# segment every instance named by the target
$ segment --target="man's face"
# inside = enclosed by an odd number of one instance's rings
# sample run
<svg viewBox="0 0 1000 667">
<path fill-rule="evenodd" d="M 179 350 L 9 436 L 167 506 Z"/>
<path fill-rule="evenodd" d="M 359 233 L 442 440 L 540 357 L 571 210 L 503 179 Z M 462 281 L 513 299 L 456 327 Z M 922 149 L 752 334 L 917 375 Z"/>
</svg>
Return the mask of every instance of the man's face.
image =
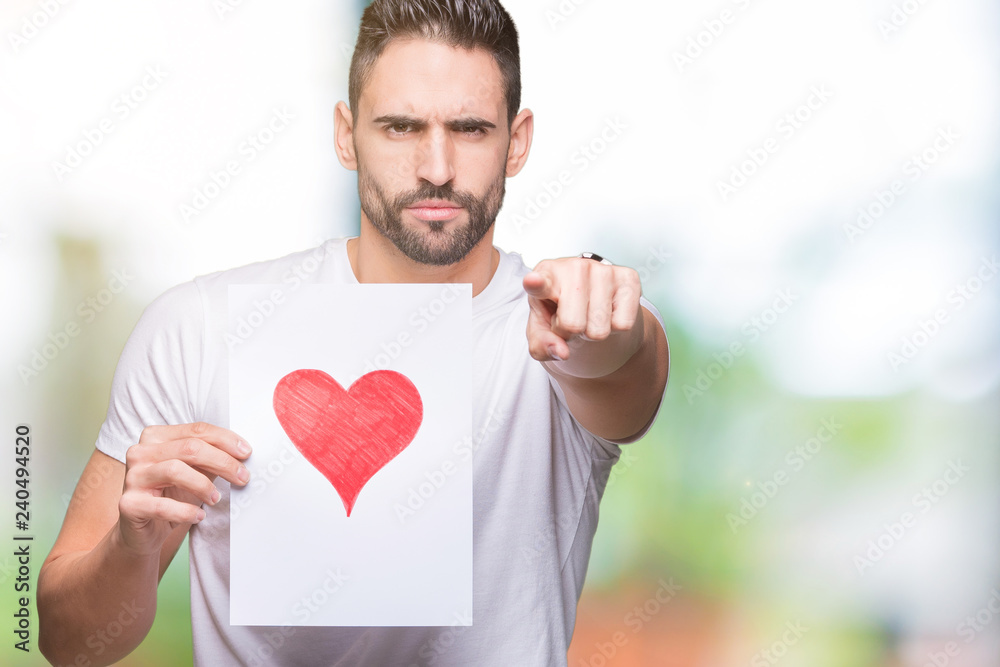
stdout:
<svg viewBox="0 0 1000 667">
<path fill-rule="evenodd" d="M 371 77 L 361 93 L 354 121 L 354 144 L 357 157 L 359 192 L 363 214 L 374 227 L 410 259 L 423 264 L 450 265 L 460 261 L 480 242 L 493 225 L 504 196 L 506 160 L 510 143 L 500 72 L 492 57 L 483 50 L 468 51 L 425 40 L 401 40 L 392 42 L 377 61 Z"/>
</svg>

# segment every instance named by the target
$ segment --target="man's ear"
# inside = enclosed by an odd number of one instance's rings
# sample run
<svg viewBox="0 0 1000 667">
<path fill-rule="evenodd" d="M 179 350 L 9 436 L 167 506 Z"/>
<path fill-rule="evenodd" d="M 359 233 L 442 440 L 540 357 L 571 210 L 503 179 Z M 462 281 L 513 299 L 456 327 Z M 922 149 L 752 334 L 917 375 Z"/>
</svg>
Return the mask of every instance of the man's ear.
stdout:
<svg viewBox="0 0 1000 667">
<path fill-rule="evenodd" d="M 357 158 L 355 152 L 353 133 L 353 114 L 345 102 L 339 101 L 335 108 L 335 148 L 338 159 L 342 166 L 350 170 L 357 170 Z"/>
<path fill-rule="evenodd" d="M 523 168 L 529 153 L 533 135 L 533 113 L 528 109 L 522 109 L 511 124 L 510 133 L 511 137 L 506 164 L 506 176 L 511 177 L 517 174 Z"/>
</svg>

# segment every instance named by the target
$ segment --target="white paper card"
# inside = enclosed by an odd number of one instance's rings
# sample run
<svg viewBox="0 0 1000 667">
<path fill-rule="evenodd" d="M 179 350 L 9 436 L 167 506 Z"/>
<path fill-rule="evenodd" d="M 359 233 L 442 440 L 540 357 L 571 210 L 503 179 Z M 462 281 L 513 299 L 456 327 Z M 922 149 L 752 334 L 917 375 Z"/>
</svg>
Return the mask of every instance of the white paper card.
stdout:
<svg viewBox="0 0 1000 667">
<path fill-rule="evenodd" d="M 254 450 L 247 462 L 252 481 L 243 489 L 233 486 L 231 494 L 231 624 L 238 625 L 383 626 L 445 626 L 471 617 L 472 599 L 472 467 L 454 462 L 453 448 L 471 432 L 471 284 L 367 284 L 351 285 L 235 285 L 229 287 L 230 427 L 248 440 Z"/>
</svg>

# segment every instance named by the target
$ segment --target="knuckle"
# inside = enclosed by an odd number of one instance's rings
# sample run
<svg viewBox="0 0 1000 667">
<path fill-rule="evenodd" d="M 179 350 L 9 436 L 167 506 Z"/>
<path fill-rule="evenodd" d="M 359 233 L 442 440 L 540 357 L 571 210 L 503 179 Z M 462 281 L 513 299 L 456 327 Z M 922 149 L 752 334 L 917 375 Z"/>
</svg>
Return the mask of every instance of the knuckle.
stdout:
<svg viewBox="0 0 1000 667">
<path fill-rule="evenodd" d="M 200 452 L 201 448 L 199 440 L 192 438 L 186 438 L 182 440 L 180 448 L 180 455 L 184 457 L 195 457 Z"/>
<path fill-rule="evenodd" d="M 184 462 L 178 459 L 172 459 L 164 463 L 164 473 L 172 479 L 176 480 L 184 474 L 188 467 Z"/>
<path fill-rule="evenodd" d="M 623 286 L 636 291 L 637 293 L 641 291 L 641 281 L 638 273 L 635 269 L 628 267 L 619 267 L 622 269 L 621 276 L 621 282 Z"/>
<path fill-rule="evenodd" d="M 613 330 L 617 332 L 626 332 L 630 331 L 634 327 L 635 321 L 634 319 L 623 319 L 619 322 L 614 325 Z"/>
<path fill-rule="evenodd" d="M 610 318 L 607 314 L 603 312 L 595 315 L 589 324 L 586 331 L 586 335 L 590 338 L 597 340 L 606 338 L 610 332 L 611 325 Z"/>
<path fill-rule="evenodd" d="M 140 434 L 139 441 L 140 443 L 154 441 L 157 439 L 157 434 L 161 427 L 156 425 L 148 425 L 143 428 Z"/>
<path fill-rule="evenodd" d="M 161 520 L 168 520 L 171 518 L 169 513 L 170 503 L 166 498 L 161 497 L 153 499 L 150 509 L 150 514 L 153 518 Z"/>
<path fill-rule="evenodd" d="M 630 313 L 628 314 L 623 314 L 615 324 L 615 329 L 619 331 L 631 331 L 636 324 L 637 318 L 635 313 Z"/>
<path fill-rule="evenodd" d="M 119 498 L 118 506 L 119 514 L 125 517 L 134 518 L 137 514 L 138 508 L 132 493 L 126 492 Z"/>
<path fill-rule="evenodd" d="M 135 468 L 126 471 L 122 485 L 122 490 L 123 494 L 127 493 L 132 489 L 136 488 L 139 484 L 137 477 L 137 473 Z"/>
<path fill-rule="evenodd" d="M 602 279 L 607 279 L 613 276 L 615 267 L 591 260 L 589 262 L 590 265 L 589 270 L 591 274 L 599 277 Z"/>
<path fill-rule="evenodd" d="M 138 444 L 133 444 L 125 451 L 125 463 L 127 468 L 133 467 L 139 463 L 144 459 L 144 454 L 145 450 Z"/>
<path fill-rule="evenodd" d="M 604 340 L 608 337 L 610 333 L 610 329 L 606 327 L 598 329 L 588 329 L 585 335 L 589 339 L 593 341 L 599 341 Z"/>
<path fill-rule="evenodd" d="M 591 324 L 598 327 L 605 326 L 607 325 L 611 318 L 611 311 L 605 306 L 601 306 L 590 309 L 592 310 L 588 313 Z"/>
<path fill-rule="evenodd" d="M 202 421 L 198 421 L 191 424 L 191 429 L 194 434 L 198 436 L 203 435 L 209 431 L 211 425 L 206 422 Z"/>
</svg>

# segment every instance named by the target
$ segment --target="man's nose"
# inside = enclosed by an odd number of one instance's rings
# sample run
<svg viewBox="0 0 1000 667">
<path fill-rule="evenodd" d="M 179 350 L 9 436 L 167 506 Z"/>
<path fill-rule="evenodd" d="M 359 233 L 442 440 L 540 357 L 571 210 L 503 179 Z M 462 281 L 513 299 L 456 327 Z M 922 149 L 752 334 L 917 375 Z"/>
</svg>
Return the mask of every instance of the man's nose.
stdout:
<svg viewBox="0 0 1000 667">
<path fill-rule="evenodd" d="M 454 144 L 447 130 L 443 128 L 434 128 L 424 134 L 418 148 L 416 167 L 416 176 L 437 186 L 441 186 L 455 178 L 454 159 Z"/>
</svg>

